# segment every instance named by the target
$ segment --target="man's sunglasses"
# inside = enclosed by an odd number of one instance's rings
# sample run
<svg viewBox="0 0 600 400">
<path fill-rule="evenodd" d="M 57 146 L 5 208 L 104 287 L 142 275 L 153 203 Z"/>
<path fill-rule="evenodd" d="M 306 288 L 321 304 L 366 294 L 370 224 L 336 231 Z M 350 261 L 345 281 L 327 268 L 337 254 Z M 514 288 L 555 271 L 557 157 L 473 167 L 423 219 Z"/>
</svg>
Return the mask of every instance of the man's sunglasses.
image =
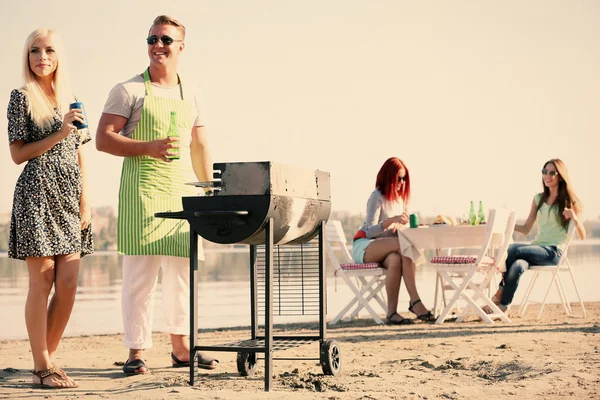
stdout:
<svg viewBox="0 0 600 400">
<path fill-rule="evenodd" d="M 158 36 L 154 35 L 150 36 L 146 39 L 148 45 L 153 45 L 157 44 L 159 40 L 161 41 L 163 45 L 168 46 L 172 44 L 174 42 L 181 42 L 184 40 L 178 40 L 174 39 L 169 36 L 165 35 L 159 38 Z"/>
<path fill-rule="evenodd" d="M 549 176 L 553 177 L 559 174 L 557 171 L 552 170 L 542 169 L 542 175 L 551 175 Z"/>
</svg>

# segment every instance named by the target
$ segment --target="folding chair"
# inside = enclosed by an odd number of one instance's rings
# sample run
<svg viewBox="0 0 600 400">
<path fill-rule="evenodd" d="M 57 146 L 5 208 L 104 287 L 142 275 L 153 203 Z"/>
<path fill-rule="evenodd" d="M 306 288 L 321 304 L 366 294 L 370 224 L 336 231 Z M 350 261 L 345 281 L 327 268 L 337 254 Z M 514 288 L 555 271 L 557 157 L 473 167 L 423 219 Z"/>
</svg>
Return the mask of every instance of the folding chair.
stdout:
<svg viewBox="0 0 600 400">
<path fill-rule="evenodd" d="M 515 213 L 507 210 L 496 210 L 492 209 L 489 213 L 485 237 L 477 255 L 462 255 L 436 256 L 431 261 L 437 268 L 438 280 L 436 284 L 441 284 L 443 292 L 444 286 L 448 286 L 454 290 L 454 294 L 448 302 L 436 320 L 436 324 L 442 324 L 460 299 L 464 300 L 466 304 L 461 310 L 456 322 L 462 322 L 469 311 L 473 310 L 484 321 L 489 324 L 493 323 L 493 318 L 499 318 L 506 322 L 511 322 L 507 315 L 494 304 L 485 292 L 495 275 L 504 263 L 508 247 L 511 241 L 515 223 Z M 487 256 L 488 252 L 492 246 L 492 238 L 496 235 L 501 235 L 500 244 L 493 253 L 493 258 Z M 488 314 L 476 303 L 479 299 L 492 310 L 492 314 Z M 477 282 L 476 277 L 480 278 Z"/>
<path fill-rule="evenodd" d="M 346 241 L 341 222 L 336 220 L 328 220 L 326 227 L 326 251 L 329 259 L 334 268 L 334 275 L 343 279 L 354 295 L 350 301 L 330 323 L 335 324 L 342 320 L 352 308 L 356 306 L 347 318 L 356 317 L 363 308 L 367 310 L 377 324 L 385 323 L 370 305 L 371 300 L 375 300 L 380 305 L 384 312 L 387 312 L 387 303 L 386 296 L 382 295 L 382 290 L 385 285 L 386 271 L 380 263 L 355 263 L 352 258 L 346 246 Z"/>
<path fill-rule="evenodd" d="M 567 252 L 570 244 L 575 234 L 575 224 L 572 220 L 568 225 L 567 242 L 565 248 L 556 266 L 538 266 L 530 265 L 527 271 L 533 271 L 534 274 L 526 291 L 518 315 L 522 316 L 525 312 L 529 303 L 540 303 L 541 305 L 536 319 L 539 320 L 543 311 L 545 305 L 550 291 L 554 283 L 559 294 L 561 301 L 566 312 L 569 317 L 580 318 L 586 318 L 586 311 L 575 278 L 573 269 L 567 257 Z M 559 272 L 568 272 L 571 278 L 577 297 L 577 301 L 580 305 L 582 311 L 581 315 L 574 315 L 572 308 L 568 299 L 561 280 Z M 552 278 L 541 303 L 537 301 L 530 300 L 530 295 L 537 280 L 541 273 L 552 273 Z"/>
</svg>

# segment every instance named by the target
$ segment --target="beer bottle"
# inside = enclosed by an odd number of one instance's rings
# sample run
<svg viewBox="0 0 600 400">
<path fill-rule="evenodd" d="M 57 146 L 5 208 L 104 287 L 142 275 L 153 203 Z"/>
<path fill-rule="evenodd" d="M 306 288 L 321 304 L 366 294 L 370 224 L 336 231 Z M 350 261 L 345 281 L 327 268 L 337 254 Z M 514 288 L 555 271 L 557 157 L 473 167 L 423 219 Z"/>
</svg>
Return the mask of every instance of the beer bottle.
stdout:
<svg viewBox="0 0 600 400">
<path fill-rule="evenodd" d="M 469 221 L 469 225 L 477 225 L 477 216 L 474 209 L 474 203 L 472 200 L 470 203 Z"/>
<path fill-rule="evenodd" d="M 168 132 L 167 137 L 175 137 L 179 138 L 179 134 L 177 124 L 177 119 L 175 111 L 171 111 L 170 116 L 170 123 Z M 171 148 L 169 151 L 171 154 L 166 157 L 173 160 L 178 160 L 180 157 L 179 151 L 179 147 L 175 148 Z M 175 142 L 175 143 L 179 144 L 179 141 Z"/>
<path fill-rule="evenodd" d="M 486 223 L 485 216 L 483 209 L 483 205 L 482 201 L 479 202 L 478 219 L 478 223 L 480 224 L 484 224 Z"/>
</svg>

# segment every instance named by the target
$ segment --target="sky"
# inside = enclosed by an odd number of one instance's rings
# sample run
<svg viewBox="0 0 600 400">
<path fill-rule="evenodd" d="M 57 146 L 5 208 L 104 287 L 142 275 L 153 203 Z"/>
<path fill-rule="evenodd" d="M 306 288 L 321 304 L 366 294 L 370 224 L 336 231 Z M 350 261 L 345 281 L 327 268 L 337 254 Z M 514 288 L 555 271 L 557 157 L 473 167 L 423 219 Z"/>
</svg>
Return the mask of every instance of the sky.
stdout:
<svg viewBox="0 0 600 400">
<path fill-rule="evenodd" d="M 600 216 L 599 170 L 600 82 L 600 1 L 515 0 L 499 1 L 311 0 L 265 0 L 245 1 L 165 0 L 89 2 L 22 0 L 15 2 L 1 1 L 0 12 L 10 38 L 3 43 L 4 60 L 1 64 L 0 109 L 6 110 L 11 90 L 21 86 L 22 51 L 27 34 L 39 27 L 55 28 L 65 41 L 73 91 L 84 102 L 93 137 L 108 94 L 112 86 L 142 72 L 148 65 L 146 35 L 155 16 L 169 14 L 187 26 L 186 46 L 178 68 L 184 82 L 200 87 L 206 107 L 206 129 L 214 162 L 271 161 L 331 173 L 332 210 L 363 214 L 379 168 L 388 157 L 400 157 L 410 169 L 412 191 L 411 212 L 460 216 L 468 212 L 470 201 L 483 201 L 485 208 L 504 207 L 516 210 L 518 218 L 526 218 L 534 195 L 542 190 L 540 170 L 549 158 L 561 158 L 568 167 L 574 189 L 585 206 L 585 218 L 595 219 Z M 86 146 L 92 206 L 116 206 L 122 159 L 97 151 L 93 141 Z M 6 138 L 0 149 L 0 213 L 10 213 L 14 185 L 23 167 L 12 163 Z M 6 116 L 1 118 L 0 131 L 7 132 Z"/>
</svg>

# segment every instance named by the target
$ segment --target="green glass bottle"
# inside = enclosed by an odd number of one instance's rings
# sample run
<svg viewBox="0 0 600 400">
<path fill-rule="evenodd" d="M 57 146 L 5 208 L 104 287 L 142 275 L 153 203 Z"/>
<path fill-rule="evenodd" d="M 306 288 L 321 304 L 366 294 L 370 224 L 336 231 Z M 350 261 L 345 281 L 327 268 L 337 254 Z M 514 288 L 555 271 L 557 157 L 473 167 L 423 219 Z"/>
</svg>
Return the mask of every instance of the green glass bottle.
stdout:
<svg viewBox="0 0 600 400">
<path fill-rule="evenodd" d="M 469 221 L 469 225 L 477 225 L 477 216 L 475 212 L 474 206 L 474 202 L 472 200 L 470 203 Z"/>
<path fill-rule="evenodd" d="M 170 116 L 170 121 L 169 128 L 167 136 L 170 137 L 175 137 L 179 138 L 179 134 L 177 124 L 177 116 L 175 111 L 171 111 Z M 178 160 L 180 157 L 179 151 L 179 147 L 173 148 L 168 151 L 172 153 L 166 157 L 172 160 Z M 179 144 L 179 140 L 175 143 Z"/>
<path fill-rule="evenodd" d="M 481 224 L 485 224 L 486 222 L 485 214 L 484 213 L 483 209 L 483 205 L 482 201 L 479 202 L 478 219 L 478 223 Z"/>
</svg>

